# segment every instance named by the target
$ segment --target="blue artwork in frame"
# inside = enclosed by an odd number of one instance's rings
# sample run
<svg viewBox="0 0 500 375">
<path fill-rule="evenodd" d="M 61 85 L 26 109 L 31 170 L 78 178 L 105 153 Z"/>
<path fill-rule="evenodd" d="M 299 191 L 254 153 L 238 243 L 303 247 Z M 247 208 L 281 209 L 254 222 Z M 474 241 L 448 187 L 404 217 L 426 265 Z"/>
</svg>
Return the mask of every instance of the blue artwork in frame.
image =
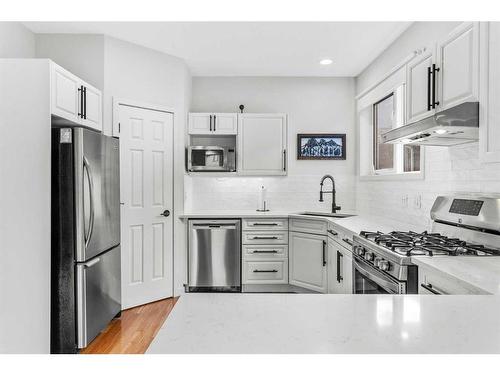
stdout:
<svg viewBox="0 0 500 375">
<path fill-rule="evenodd" d="M 346 160 L 346 134 L 297 134 L 297 160 Z"/>
</svg>

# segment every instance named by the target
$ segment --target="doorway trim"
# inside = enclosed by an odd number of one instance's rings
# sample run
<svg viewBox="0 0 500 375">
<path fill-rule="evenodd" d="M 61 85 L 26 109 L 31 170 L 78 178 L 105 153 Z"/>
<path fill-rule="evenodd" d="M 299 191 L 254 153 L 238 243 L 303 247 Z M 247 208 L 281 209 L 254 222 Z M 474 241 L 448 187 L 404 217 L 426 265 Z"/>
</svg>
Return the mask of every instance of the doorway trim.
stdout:
<svg viewBox="0 0 500 375">
<path fill-rule="evenodd" d="M 173 118 L 172 134 L 173 140 L 172 155 L 172 164 L 173 168 L 171 173 L 172 177 L 172 215 L 174 220 L 172 220 L 172 237 L 171 241 L 172 245 L 172 267 L 171 271 L 172 287 L 172 296 L 175 297 L 175 292 L 176 288 L 175 281 L 175 239 L 176 235 L 175 230 L 175 220 L 177 211 L 177 207 L 175 199 L 176 192 L 175 187 L 175 167 L 177 160 L 175 153 L 175 137 L 176 115 L 176 111 L 174 108 L 166 106 L 162 104 L 145 102 L 132 99 L 116 97 L 112 97 L 112 136 L 115 137 L 120 138 L 120 131 L 119 110 L 120 106 L 125 106 L 168 113 L 172 114 Z M 124 204 L 122 203 L 120 195 L 120 205 Z M 121 188 L 122 181 L 120 181 L 120 192 Z M 120 226 L 123 224 L 120 221 Z"/>
</svg>

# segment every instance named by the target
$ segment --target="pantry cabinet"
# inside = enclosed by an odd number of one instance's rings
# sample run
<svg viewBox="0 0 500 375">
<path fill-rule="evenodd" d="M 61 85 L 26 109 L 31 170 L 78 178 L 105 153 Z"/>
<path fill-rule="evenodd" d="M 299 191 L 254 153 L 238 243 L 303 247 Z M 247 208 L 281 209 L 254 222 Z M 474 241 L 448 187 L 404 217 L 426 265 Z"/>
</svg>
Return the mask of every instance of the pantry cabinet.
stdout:
<svg viewBox="0 0 500 375">
<path fill-rule="evenodd" d="M 407 75 L 406 90 L 407 110 L 406 123 L 412 123 L 449 108 L 468 101 L 477 101 L 479 97 L 479 22 L 464 22 L 440 41 L 423 49 L 420 54 L 407 64 Z"/>
<path fill-rule="evenodd" d="M 479 143 L 481 160 L 484 162 L 500 162 L 500 121 L 500 22 L 485 22 L 481 23 L 480 36 L 481 34 L 480 48 L 481 61 L 480 78 L 481 86 L 480 97 L 480 138 Z"/>
<path fill-rule="evenodd" d="M 297 232 L 289 232 L 289 284 L 301 287 L 322 293 L 327 293 L 327 236 Z"/>
<path fill-rule="evenodd" d="M 238 132 L 238 115 L 235 113 L 190 113 L 188 117 L 188 133 L 191 135 L 236 135 Z"/>
<path fill-rule="evenodd" d="M 238 170 L 241 175 L 287 175 L 287 116 L 283 114 L 240 114 L 238 118 Z"/>
<path fill-rule="evenodd" d="M 97 89 L 55 63 L 50 62 L 51 86 L 51 112 L 54 117 L 55 123 L 68 125 L 75 124 L 91 128 L 95 130 L 102 131 L 102 93 Z M 66 120 L 71 121 L 68 124 Z"/>
</svg>

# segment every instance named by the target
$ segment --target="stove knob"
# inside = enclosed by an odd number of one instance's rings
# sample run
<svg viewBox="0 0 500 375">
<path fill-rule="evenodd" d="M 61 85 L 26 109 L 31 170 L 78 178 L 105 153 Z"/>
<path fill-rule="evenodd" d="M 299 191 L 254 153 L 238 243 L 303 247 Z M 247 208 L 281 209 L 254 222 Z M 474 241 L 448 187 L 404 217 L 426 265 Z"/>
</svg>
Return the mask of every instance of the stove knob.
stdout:
<svg viewBox="0 0 500 375">
<path fill-rule="evenodd" d="M 390 267 L 390 263 L 386 260 L 380 260 L 379 265 L 378 267 L 382 270 L 384 271 L 388 271 Z"/>
<path fill-rule="evenodd" d="M 380 258 L 376 257 L 373 262 L 375 267 L 379 268 L 377 267 L 379 267 L 379 263 L 383 260 Z"/>
<path fill-rule="evenodd" d="M 374 257 L 374 254 L 373 253 L 365 252 L 364 257 L 364 259 L 368 261 L 372 261 Z"/>
<path fill-rule="evenodd" d="M 365 252 L 365 249 L 363 247 L 359 246 L 358 246 L 355 251 L 356 251 L 356 254 L 360 256 L 363 256 Z"/>
</svg>

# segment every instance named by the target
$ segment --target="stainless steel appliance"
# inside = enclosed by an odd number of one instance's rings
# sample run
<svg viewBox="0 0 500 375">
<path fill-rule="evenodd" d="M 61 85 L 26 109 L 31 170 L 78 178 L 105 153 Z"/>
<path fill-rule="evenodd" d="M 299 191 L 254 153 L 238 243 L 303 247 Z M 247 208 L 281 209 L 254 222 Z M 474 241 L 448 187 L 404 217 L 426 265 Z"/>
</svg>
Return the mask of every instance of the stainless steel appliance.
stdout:
<svg viewBox="0 0 500 375">
<path fill-rule="evenodd" d="M 466 102 L 435 114 L 416 122 L 400 127 L 391 130 L 381 135 L 383 143 L 392 143 L 413 144 L 425 146 L 452 146 L 477 141 L 479 138 L 479 102 Z"/>
<path fill-rule="evenodd" d="M 87 346 L 121 310 L 120 231 L 119 164 L 119 140 L 96 132 L 82 128 L 52 128 L 52 259 L 51 282 L 51 353 L 72 353 Z"/>
<path fill-rule="evenodd" d="M 188 171 L 203 171 L 208 172 L 235 171 L 235 154 L 234 149 L 229 149 L 228 147 L 220 146 L 188 146 L 187 165 Z"/>
<path fill-rule="evenodd" d="M 193 292 L 200 291 L 204 292 L 209 291 L 228 291 L 237 292 L 241 291 L 241 241 L 240 220 L 214 220 L 204 219 L 202 220 L 189 220 L 189 248 L 188 257 L 189 261 L 188 284 L 188 291 Z"/>
<path fill-rule="evenodd" d="M 464 196 L 440 196 L 435 201 L 431 210 L 432 226 L 431 232 L 418 233 L 414 232 L 393 232 L 387 233 L 362 231 L 359 235 L 354 237 L 353 256 L 353 272 L 354 294 L 397 294 L 418 293 L 418 267 L 412 264 L 412 257 L 433 256 L 500 256 L 500 198 Z"/>
</svg>

